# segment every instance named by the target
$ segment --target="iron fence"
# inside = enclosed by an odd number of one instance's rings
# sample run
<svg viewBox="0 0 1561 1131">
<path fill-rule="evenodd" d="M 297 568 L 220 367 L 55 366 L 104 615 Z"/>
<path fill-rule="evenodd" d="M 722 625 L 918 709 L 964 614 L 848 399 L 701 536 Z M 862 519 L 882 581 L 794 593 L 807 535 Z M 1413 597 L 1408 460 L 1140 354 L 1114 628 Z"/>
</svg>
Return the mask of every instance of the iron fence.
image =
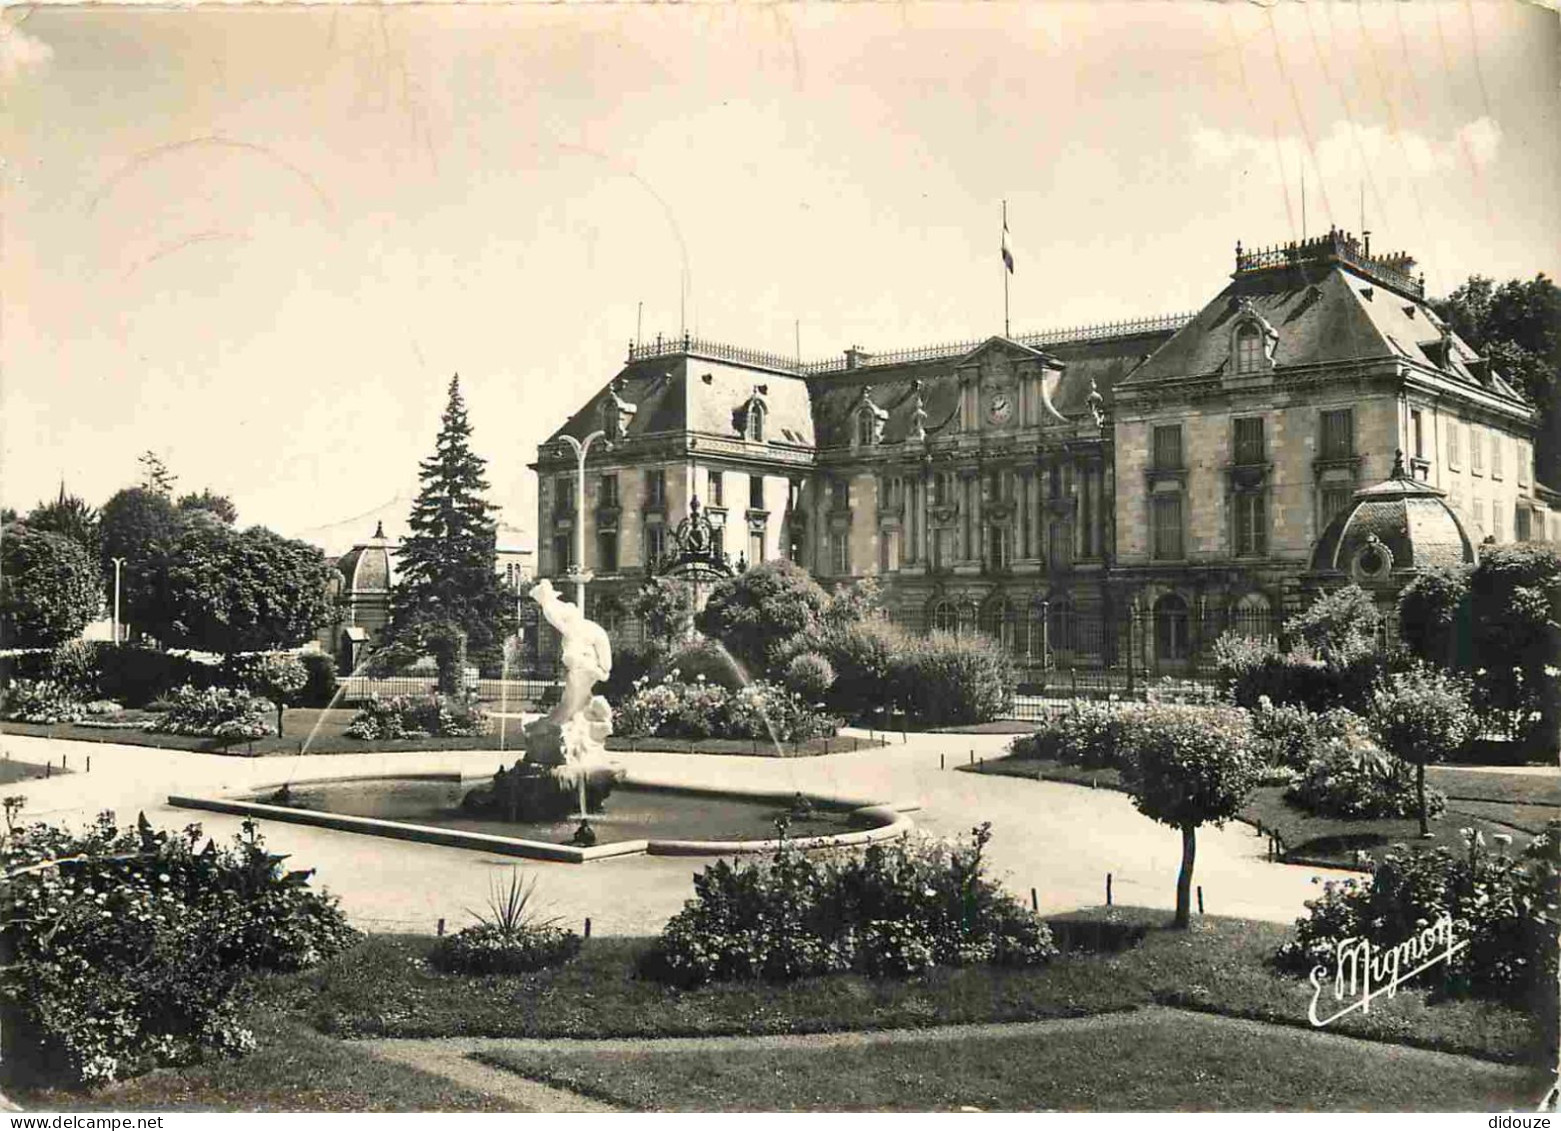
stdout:
<svg viewBox="0 0 1561 1131">
<path fill-rule="evenodd" d="M 469 679 L 465 684 L 468 689 L 475 691 L 477 699 L 485 704 L 505 706 L 513 710 L 549 705 L 557 699 L 561 684 L 554 679 L 545 676 L 504 679 L 496 678 Z M 375 697 L 384 698 L 395 696 L 428 696 L 437 692 L 438 682 L 436 675 L 415 675 L 404 674 L 386 677 L 350 676 L 340 680 L 338 702 L 343 705 L 358 704 Z"/>
</svg>

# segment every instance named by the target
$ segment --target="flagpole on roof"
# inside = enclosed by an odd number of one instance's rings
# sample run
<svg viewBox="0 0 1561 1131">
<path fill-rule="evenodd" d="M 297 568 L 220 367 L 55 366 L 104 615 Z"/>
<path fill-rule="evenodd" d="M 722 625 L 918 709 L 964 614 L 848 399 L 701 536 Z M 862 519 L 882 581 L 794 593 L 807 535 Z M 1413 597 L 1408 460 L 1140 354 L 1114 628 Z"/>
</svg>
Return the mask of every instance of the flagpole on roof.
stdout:
<svg viewBox="0 0 1561 1131">
<path fill-rule="evenodd" d="M 1009 278 L 1013 270 L 1013 263 L 1012 254 L 1008 244 L 1008 228 L 1006 216 L 1006 198 L 1002 202 L 1002 222 L 1001 251 L 1004 268 L 1004 338 L 1010 337 L 1009 294 Z"/>
</svg>

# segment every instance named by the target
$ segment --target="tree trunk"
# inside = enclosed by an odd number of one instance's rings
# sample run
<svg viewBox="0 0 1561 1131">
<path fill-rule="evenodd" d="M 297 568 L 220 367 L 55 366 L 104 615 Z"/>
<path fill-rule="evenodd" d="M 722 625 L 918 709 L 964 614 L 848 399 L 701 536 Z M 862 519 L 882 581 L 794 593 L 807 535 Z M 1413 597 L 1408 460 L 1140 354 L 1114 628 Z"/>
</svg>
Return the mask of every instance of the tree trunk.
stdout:
<svg viewBox="0 0 1561 1131">
<path fill-rule="evenodd" d="M 1428 836 L 1428 824 L 1425 779 L 1425 766 L 1422 761 L 1416 764 L 1416 776 L 1418 807 L 1419 834 L 1423 838 Z"/>
<path fill-rule="evenodd" d="M 1182 860 L 1177 885 L 1177 899 L 1174 926 L 1178 928 L 1188 928 L 1190 921 L 1190 904 L 1192 881 L 1196 852 L 1195 835 L 1196 825 L 1184 824 L 1181 828 L 1183 845 Z"/>
</svg>

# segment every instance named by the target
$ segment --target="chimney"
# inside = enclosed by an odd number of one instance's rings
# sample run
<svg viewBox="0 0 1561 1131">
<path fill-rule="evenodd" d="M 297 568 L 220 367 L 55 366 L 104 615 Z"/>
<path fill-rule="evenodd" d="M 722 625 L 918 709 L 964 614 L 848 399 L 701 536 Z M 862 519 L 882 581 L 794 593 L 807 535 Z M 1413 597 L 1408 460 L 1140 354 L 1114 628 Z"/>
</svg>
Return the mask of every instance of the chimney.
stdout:
<svg viewBox="0 0 1561 1131">
<path fill-rule="evenodd" d="M 851 370 L 859 368 L 871 358 L 871 354 L 862 350 L 859 346 L 853 345 L 844 351 L 846 369 Z"/>
</svg>

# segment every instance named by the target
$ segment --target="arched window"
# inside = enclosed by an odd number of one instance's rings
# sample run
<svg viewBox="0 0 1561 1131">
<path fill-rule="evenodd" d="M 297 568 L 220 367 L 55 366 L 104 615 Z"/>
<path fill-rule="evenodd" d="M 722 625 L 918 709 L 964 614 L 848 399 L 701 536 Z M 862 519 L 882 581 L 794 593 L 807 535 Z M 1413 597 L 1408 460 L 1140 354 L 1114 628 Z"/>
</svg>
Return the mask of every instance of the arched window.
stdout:
<svg viewBox="0 0 1561 1131">
<path fill-rule="evenodd" d="M 988 602 L 982 612 L 981 631 L 1001 644 L 1006 650 L 1013 651 L 1016 637 L 1016 616 L 1012 605 L 1004 598 L 998 597 Z"/>
<path fill-rule="evenodd" d="M 1266 639 L 1274 636 L 1272 604 L 1267 596 L 1258 592 L 1251 592 L 1242 597 L 1231 610 L 1229 631 L 1240 636 L 1257 639 Z"/>
<path fill-rule="evenodd" d="M 933 631 L 948 632 L 952 633 L 958 630 L 958 617 L 956 609 L 953 603 L 946 599 L 940 599 L 932 606 L 929 622 Z"/>
<path fill-rule="evenodd" d="M 1185 661 L 1189 656 L 1189 612 L 1186 600 L 1175 594 L 1166 594 L 1157 600 L 1153 608 L 1153 621 L 1156 659 L 1163 661 Z"/>
<path fill-rule="evenodd" d="M 865 409 L 857 415 L 857 435 L 858 443 L 862 446 L 871 446 L 874 441 L 874 419 L 871 413 Z"/>
<path fill-rule="evenodd" d="M 1071 598 L 1064 596 L 1051 601 L 1048 607 L 1048 645 L 1053 652 L 1072 653 L 1078 650 L 1078 630 L 1076 612 Z"/>
<path fill-rule="evenodd" d="M 958 633 L 962 636 L 970 635 L 977 630 L 977 609 L 972 600 L 968 599 L 958 607 Z"/>
<path fill-rule="evenodd" d="M 747 422 L 747 439 L 756 442 L 763 442 L 765 437 L 765 408 L 762 402 L 756 400 L 750 405 Z"/>
<path fill-rule="evenodd" d="M 1235 338 L 1236 354 L 1236 373 L 1241 374 L 1261 371 L 1265 360 L 1262 329 L 1248 322 L 1237 329 Z"/>
</svg>

